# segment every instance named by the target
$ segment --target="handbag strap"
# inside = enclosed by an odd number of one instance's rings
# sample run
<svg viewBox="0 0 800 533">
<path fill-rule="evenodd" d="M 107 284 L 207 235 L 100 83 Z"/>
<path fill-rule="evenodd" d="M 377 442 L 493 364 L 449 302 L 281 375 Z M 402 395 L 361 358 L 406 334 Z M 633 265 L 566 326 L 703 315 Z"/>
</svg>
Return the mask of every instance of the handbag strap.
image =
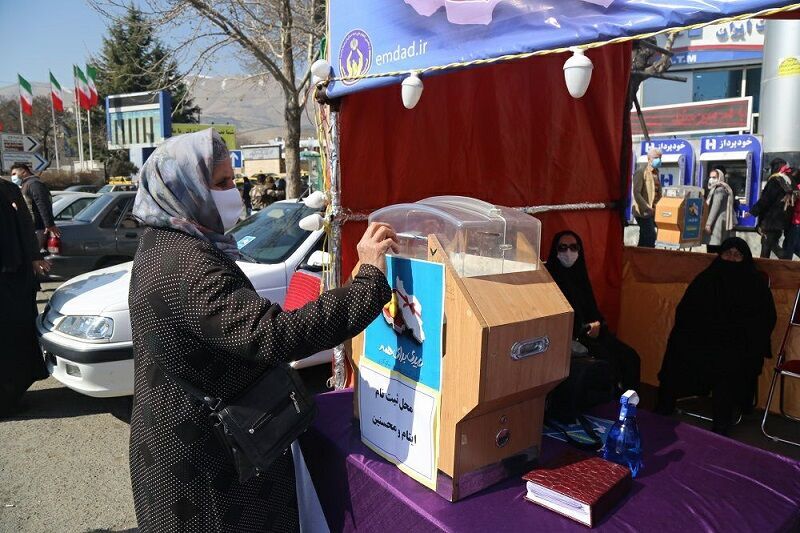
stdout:
<svg viewBox="0 0 800 533">
<path fill-rule="evenodd" d="M 220 410 L 222 402 L 221 398 L 214 397 L 207 394 L 199 388 L 182 378 L 171 372 L 155 358 L 151 356 L 151 359 L 158 367 L 162 372 L 175 382 L 187 393 L 215 413 Z"/>
<path fill-rule="evenodd" d="M 593 442 L 589 444 L 578 441 L 568 434 L 568 432 L 550 417 L 545 417 L 544 424 L 549 427 L 561 432 L 561 433 L 569 444 L 579 449 L 586 451 L 598 451 L 603 445 L 602 439 L 596 434 L 590 422 L 586 420 L 584 416 L 579 414 L 576 418 L 584 431 Z"/>
</svg>

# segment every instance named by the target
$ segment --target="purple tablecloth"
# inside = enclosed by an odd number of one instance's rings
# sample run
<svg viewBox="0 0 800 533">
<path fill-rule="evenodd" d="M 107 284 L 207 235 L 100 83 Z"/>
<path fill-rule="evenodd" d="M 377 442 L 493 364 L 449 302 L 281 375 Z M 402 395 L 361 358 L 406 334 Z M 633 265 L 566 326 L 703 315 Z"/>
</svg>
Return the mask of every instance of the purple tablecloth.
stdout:
<svg viewBox="0 0 800 533">
<path fill-rule="evenodd" d="M 748 532 L 800 531 L 800 462 L 748 446 L 701 429 L 640 410 L 639 424 L 643 439 L 645 468 L 635 480 L 629 496 L 595 528 L 601 531 L 677 531 L 684 533 L 699 531 Z M 520 479 L 510 479 L 459 502 L 451 503 L 411 479 L 362 444 L 352 414 L 352 389 L 318 396 L 319 415 L 315 424 L 301 439 L 310 472 L 332 531 L 455 531 L 586 531 L 585 527 L 524 500 L 524 482 Z M 566 444 L 544 437 L 541 460 L 545 461 L 564 452 Z M 613 416 L 614 405 L 596 413 L 608 417 Z"/>
</svg>

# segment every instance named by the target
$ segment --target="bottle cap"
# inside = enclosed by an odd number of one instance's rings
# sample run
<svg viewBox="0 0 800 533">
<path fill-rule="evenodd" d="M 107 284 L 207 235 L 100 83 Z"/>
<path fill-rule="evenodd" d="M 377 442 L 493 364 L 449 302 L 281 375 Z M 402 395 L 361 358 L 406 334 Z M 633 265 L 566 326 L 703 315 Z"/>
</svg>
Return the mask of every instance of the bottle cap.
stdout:
<svg viewBox="0 0 800 533">
<path fill-rule="evenodd" d="M 632 390 L 628 390 L 621 396 L 620 401 L 621 404 L 634 406 L 638 405 L 640 399 L 636 391 Z"/>
</svg>

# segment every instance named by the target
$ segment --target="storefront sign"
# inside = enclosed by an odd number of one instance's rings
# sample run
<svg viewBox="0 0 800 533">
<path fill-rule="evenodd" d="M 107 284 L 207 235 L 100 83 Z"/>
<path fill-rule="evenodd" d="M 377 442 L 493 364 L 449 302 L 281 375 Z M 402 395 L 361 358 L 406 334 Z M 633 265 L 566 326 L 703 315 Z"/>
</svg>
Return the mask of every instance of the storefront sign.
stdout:
<svg viewBox="0 0 800 533">
<path fill-rule="evenodd" d="M 437 474 L 439 409 L 443 347 L 444 297 L 444 268 L 442 264 L 404 258 L 390 257 L 387 261 L 387 277 L 393 290 L 392 300 L 385 306 L 381 315 L 367 327 L 364 338 L 365 352 L 359 366 L 358 392 L 361 436 L 365 444 L 419 482 L 435 490 Z"/>
<path fill-rule="evenodd" d="M 277 160 L 281 159 L 281 145 L 276 145 L 272 146 L 266 145 L 261 146 L 242 147 L 241 151 L 243 160 L 248 161 Z"/>
<path fill-rule="evenodd" d="M 676 135 L 680 134 L 741 131 L 749 130 L 751 126 L 752 112 L 752 97 L 744 97 L 683 104 L 651 107 L 642 109 L 645 122 L 650 135 Z M 634 136 L 643 134 L 637 113 L 634 110 L 631 114 L 631 129 Z"/>
<path fill-rule="evenodd" d="M 175 135 L 198 132 L 207 129 L 212 128 L 219 133 L 229 150 L 233 150 L 237 148 L 236 139 L 236 129 L 234 125 L 211 124 L 183 123 L 172 123 L 172 134 Z"/>
</svg>

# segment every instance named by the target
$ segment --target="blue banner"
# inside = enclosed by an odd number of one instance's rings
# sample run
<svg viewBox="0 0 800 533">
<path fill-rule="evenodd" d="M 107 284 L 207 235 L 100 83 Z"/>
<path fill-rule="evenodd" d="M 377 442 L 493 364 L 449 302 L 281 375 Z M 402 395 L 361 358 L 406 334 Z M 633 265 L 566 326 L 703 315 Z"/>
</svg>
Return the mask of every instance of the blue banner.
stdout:
<svg viewBox="0 0 800 533">
<path fill-rule="evenodd" d="M 745 0 L 678 0 L 667 2 L 656 0 L 561 0 L 554 2 L 529 0 L 330 0 L 329 27 L 329 59 L 336 77 L 351 77 L 421 69 L 432 66 L 466 62 L 512 54 L 574 46 L 712 21 L 731 16 L 751 13 L 787 5 L 787 1 Z M 331 82 L 328 92 L 331 97 L 398 82 L 398 77 Z"/>
</svg>

